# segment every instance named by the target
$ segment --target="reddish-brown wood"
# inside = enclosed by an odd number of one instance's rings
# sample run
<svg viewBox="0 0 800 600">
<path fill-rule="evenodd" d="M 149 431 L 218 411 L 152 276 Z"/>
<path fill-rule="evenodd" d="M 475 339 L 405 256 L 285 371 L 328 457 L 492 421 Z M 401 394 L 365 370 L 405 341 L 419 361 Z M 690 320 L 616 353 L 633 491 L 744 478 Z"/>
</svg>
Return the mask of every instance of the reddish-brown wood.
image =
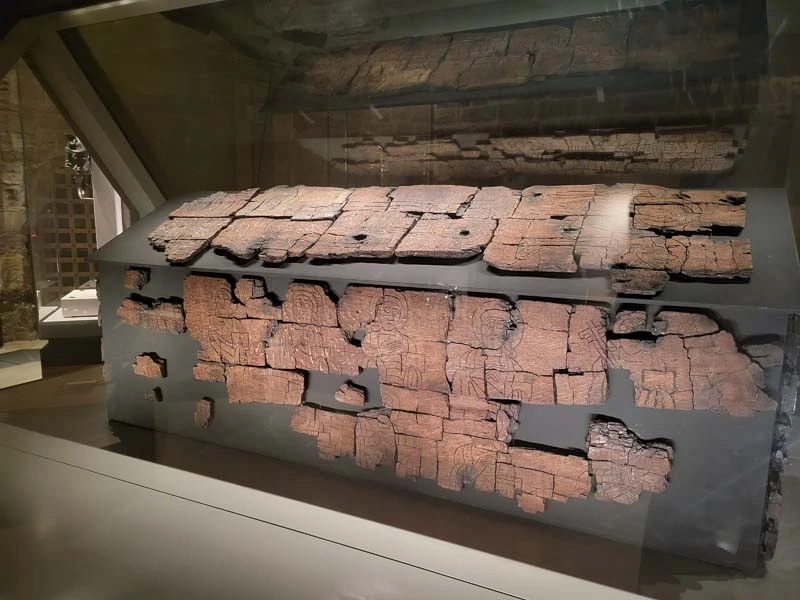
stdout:
<svg viewBox="0 0 800 600">
<path fill-rule="evenodd" d="M 246 205 L 248 201 L 257 193 L 257 187 L 237 192 L 216 192 L 186 203 L 169 215 L 173 218 L 200 218 L 205 219 L 209 218 L 230 217 Z"/>
<path fill-rule="evenodd" d="M 637 502 L 642 492 L 660 493 L 667 488 L 667 477 L 670 473 L 673 455 L 672 446 L 662 442 L 649 442 L 641 440 L 620 422 L 599 420 L 595 420 L 590 423 L 587 439 L 589 464 L 596 485 L 595 498 L 629 504 Z"/>
<path fill-rule="evenodd" d="M 145 268 L 131 267 L 125 271 L 123 284 L 124 288 L 128 290 L 137 291 L 141 290 L 150 280 L 150 268 Z"/>
<path fill-rule="evenodd" d="M 225 368 L 225 376 L 229 403 L 258 403 L 300 405 L 304 389 L 304 377 L 298 373 L 267 368 L 231 365 Z"/>
<path fill-rule="evenodd" d="M 149 378 L 162 378 L 166 377 L 167 371 L 167 366 L 166 359 L 160 357 L 154 353 L 147 353 L 136 356 L 132 368 L 135 374 Z"/>
<path fill-rule="evenodd" d="M 184 313 L 181 302 L 165 299 L 125 298 L 116 311 L 117 316 L 121 321 L 131 325 L 143 327 L 157 332 L 177 334 L 183 332 L 186 328 L 186 323 L 184 319 Z"/>
</svg>

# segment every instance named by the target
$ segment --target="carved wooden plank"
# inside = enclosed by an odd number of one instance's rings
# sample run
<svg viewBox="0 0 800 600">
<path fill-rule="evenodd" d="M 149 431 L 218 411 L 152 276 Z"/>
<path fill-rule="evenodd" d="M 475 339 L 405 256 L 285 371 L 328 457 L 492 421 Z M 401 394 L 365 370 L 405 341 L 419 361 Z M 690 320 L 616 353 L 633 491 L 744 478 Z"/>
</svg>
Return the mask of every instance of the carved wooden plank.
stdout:
<svg viewBox="0 0 800 600">
<path fill-rule="evenodd" d="M 668 270 L 688 277 L 701 278 L 715 278 L 730 279 L 737 278 L 748 279 L 752 273 L 753 265 L 749 240 L 738 239 L 724 240 L 718 240 L 704 236 L 677 236 L 666 239 L 666 246 L 670 255 Z"/>
<path fill-rule="evenodd" d="M 275 328 L 266 344 L 266 362 L 269 366 L 279 369 L 297 369 L 355 376 L 360 373 L 360 365 L 367 363 L 361 349 L 351 344 L 343 331 L 339 328 L 289 323 L 280 323 Z"/>
<path fill-rule="evenodd" d="M 394 188 L 388 187 L 369 186 L 352 190 L 343 208 L 344 212 L 351 211 L 383 212 L 388 209 L 390 202 L 390 194 Z"/>
<path fill-rule="evenodd" d="M 368 323 L 372 322 L 375 318 L 378 304 L 383 301 L 383 288 L 351 285 L 346 288 L 345 293 L 338 302 L 338 319 L 341 327 L 350 335 L 364 329 Z"/>
<path fill-rule="evenodd" d="M 439 292 L 402 291 L 385 288 L 381 302 L 377 305 L 375 320 L 367 325 L 362 347 L 365 353 L 375 361 L 383 383 L 416 389 L 424 389 L 445 392 L 450 390 L 445 371 L 446 355 L 446 339 L 450 313 L 447 295 Z"/>
<path fill-rule="evenodd" d="M 570 405 L 598 405 L 606 403 L 607 391 L 607 381 L 605 372 L 572 373 L 555 373 L 555 400 L 557 404 Z"/>
<path fill-rule="evenodd" d="M 362 408 L 364 407 L 366 400 L 365 391 L 361 388 L 355 386 L 345 382 L 337 391 L 334 396 L 334 399 L 338 402 Z"/>
<path fill-rule="evenodd" d="M 331 224 L 329 220 L 303 221 L 255 217 L 236 219 L 218 234 L 211 243 L 212 247 L 217 248 L 234 257 L 247 261 L 258 255 L 261 260 L 267 263 L 279 263 L 291 258 L 301 257 L 315 243 Z"/>
<path fill-rule="evenodd" d="M 355 463 L 362 468 L 373 470 L 379 466 L 394 468 L 396 463 L 397 449 L 394 430 L 388 416 L 384 410 L 362 412 L 357 415 L 355 431 Z"/>
<path fill-rule="evenodd" d="M 415 390 L 384 384 L 380 385 L 382 403 L 384 407 L 394 410 L 437 416 L 443 418 L 449 418 L 449 409 L 447 395 L 429 390 Z"/>
<path fill-rule="evenodd" d="M 666 272 L 647 269 L 611 269 L 612 289 L 615 293 L 624 294 L 650 296 L 654 295 L 663 290 L 669 280 L 669 276 Z"/>
<path fill-rule="evenodd" d="M 211 362 L 206 362 L 200 361 L 193 368 L 193 377 L 197 380 L 211 382 L 225 382 L 225 368 L 222 364 Z"/>
<path fill-rule="evenodd" d="M 693 400 L 695 409 L 707 409 L 727 412 L 734 416 L 749 416 L 756 411 L 775 411 L 775 402 L 764 393 L 765 383 L 763 369 L 746 355 L 738 350 L 736 343 L 730 333 L 721 331 L 710 335 L 684 338 L 691 367 L 690 375 L 693 386 Z"/>
<path fill-rule="evenodd" d="M 509 399 L 524 402 L 550 404 L 554 402 L 554 386 L 553 375 L 556 370 L 565 370 L 567 366 L 567 343 L 570 306 L 561 304 L 523 300 L 517 303 L 519 318 L 518 326 L 498 350 L 487 350 L 486 375 L 488 396 L 493 399 Z"/>
<path fill-rule="evenodd" d="M 244 312 L 248 318 L 267 319 L 282 319 L 282 311 L 281 307 L 274 305 L 268 296 L 265 282 L 262 278 L 252 277 L 243 277 L 236 283 L 234 292 L 237 300 L 244 305 Z"/>
<path fill-rule="evenodd" d="M 329 460 L 340 457 L 352 457 L 355 453 L 355 435 L 356 417 L 352 415 L 309 406 L 301 405 L 296 408 L 291 420 L 290 425 L 294 431 L 315 437 L 321 458 Z"/>
<path fill-rule="evenodd" d="M 612 332 L 616 334 L 626 334 L 645 333 L 649 331 L 647 320 L 647 314 L 645 311 L 631 310 L 623 310 L 616 314 L 612 328 Z"/>
<path fill-rule="evenodd" d="M 282 320 L 288 322 L 333 327 L 338 326 L 337 308 L 335 303 L 328 296 L 324 287 L 319 285 L 299 283 L 291 283 L 288 288 L 282 308 Z"/>
<path fill-rule="evenodd" d="M 496 226 L 496 221 L 488 219 L 479 219 L 463 218 L 457 219 L 443 218 L 435 218 L 423 216 L 411 229 L 396 248 L 394 255 L 401 257 L 409 256 L 441 258 L 466 258 L 477 255 L 489 244 Z"/>
<path fill-rule="evenodd" d="M 608 500 L 626 504 L 637 503 L 642 492 L 663 492 L 667 486 L 667 477 L 671 469 L 673 453 L 672 447 L 662 442 L 648 442 L 641 440 L 621 423 L 613 421 L 594 420 L 589 424 L 588 440 L 588 458 L 596 484 L 595 498 L 599 500 Z"/>
<path fill-rule="evenodd" d="M 161 333 L 182 333 L 186 328 L 183 309 L 180 302 L 166 299 L 126 298 L 122 302 L 116 312 L 117 317 L 123 322 L 132 325 L 146 328 Z"/>
<path fill-rule="evenodd" d="M 520 200 L 520 192 L 504 187 L 485 187 L 478 190 L 463 215 L 464 219 L 494 219 L 507 218 L 512 216 Z"/>
<path fill-rule="evenodd" d="M 744 203 L 747 196 L 746 192 L 725 190 L 678 190 L 659 186 L 640 184 L 636 184 L 632 187 L 634 192 L 633 201 L 634 206 L 663 204 L 672 205 L 679 205 L 683 203 L 700 205 L 707 204 L 736 206 Z"/>
<path fill-rule="evenodd" d="M 596 185 L 573 185 L 571 186 L 536 186 L 527 188 L 522 191 L 520 203 L 513 214 L 513 218 L 543 220 L 555 217 L 582 216 L 587 214 L 590 204 L 595 196 Z"/>
<path fill-rule="evenodd" d="M 366 326 L 367 336 L 397 332 L 413 340 L 444 342 L 447 337 L 450 315 L 449 300 L 446 293 L 434 291 L 418 291 L 384 288 L 382 300 L 376 305 L 375 320 Z"/>
<path fill-rule="evenodd" d="M 230 218 L 178 218 L 165 221 L 149 234 L 148 239 L 156 249 L 165 251 L 166 257 L 169 262 L 179 264 L 187 262 L 191 260 L 207 247 L 211 239 L 230 223 Z"/>
<path fill-rule="evenodd" d="M 433 480 L 437 479 L 438 460 L 437 455 L 437 442 L 434 440 L 402 435 L 397 434 L 395 438 L 397 447 L 396 476 L 401 477 L 419 477 Z"/>
<path fill-rule="evenodd" d="M 510 311 L 511 307 L 510 303 L 500 298 L 490 297 L 469 296 L 461 294 L 455 297 L 454 304 L 454 313 L 449 329 L 447 338 L 448 342 L 468 345 L 474 348 L 489 349 L 499 349 L 507 339 L 514 324 Z"/>
<path fill-rule="evenodd" d="M 567 361 L 567 369 L 572 373 L 601 372 L 605 370 L 606 366 L 607 347 L 606 340 L 606 312 L 597 306 L 579 305 L 574 307 L 569 318 L 569 327 Z"/>
<path fill-rule="evenodd" d="M 150 280 L 150 268 L 145 268 L 132 267 L 127 269 L 124 275 L 123 285 L 126 290 L 140 291 Z"/>
<path fill-rule="evenodd" d="M 266 366 L 265 343 L 273 327 L 273 321 L 247 318 L 247 311 L 244 305 L 233 302 L 233 294 L 230 282 L 225 278 L 193 275 L 184 279 L 184 307 L 186 311 L 186 328 L 190 335 L 199 342 L 198 359 L 202 361 L 255 366 Z"/>
<path fill-rule="evenodd" d="M 669 335 L 694 336 L 711 334 L 719 331 L 719 326 L 714 320 L 706 315 L 699 313 L 684 312 L 665 310 L 658 313 L 654 320 L 651 330 L 655 335 Z"/>
<path fill-rule="evenodd" d="M 410 257 L 467 258 L 484 250 L 484 261 L 496 268 L 509 271 L 572 273 L 580 266 L 587 270 L 612 270 L 612 290 L 622 294 L 653 295 L 661 291 L 672 274 L 693 278 L 749 278 L 753 268 L 748 240 L 714 238 L 700 235 L 666 237 L 656 231 L 697 233 L 708 230 L 732 230 L 744 225 L 744 193 L 707 190 L 677 190 L 649 185 L 621 184 L 610 187 L 600 185 L 536 186 L 517 192 L 504 188 L 479 188 L 447 185 L 431 186 L 371 187 L 348 191 L 337 188 L 277 187 L 260 194 L 239 213 L 253 215 L 262 210 L 278 216 L 238 218 L 214 238 L 218 230 L 212 227 L 205 241 L 237 258 L 250 259 L 258 252 L 263 260 L 277 262 L 302 255 L 325 259 Z M 186 261 L 206 246 L 195 226 L 215 219 L 178 218 L 167 222 L 152 235 L 154 245 L 164 248 L 168 243 Z M 339 199 L 335 212 L 345 210 L 331 225 L 329 220 L 332 195 Z M 523 150 L 510 143 L 505 150 L 513 155 Z M 398 148 L 415 145 L 405 140 Z M 323 219 L 297 222 L 290 219 Z"/>
<path fill-rule="evenodd" d="M 581 217 L 572 217 L 561 220 L 533 220 L 516 218 L 500 219 L 492 239 L 484 253 L 484 261 L 498 269 L 516 271 L 573 273 L 577 270 L 574 254 L 574 248 L 581 222 Z"/>
<path fill-rule="evenodd" d="M 452 390 L 455 395 L 487 398 L 486 373 L 486 358 L 482 349 L 451 342 L 447 344 L 447 361 L 445 366 L 446 374 Z"/>
<path fill-rule="evenodd" d="M 212 424 L 214 416 L 214 411 L 213 400 L 207 398 L 203 398 L 195 401 L 194 411 L 193 415 L 195 426 L 200 429 L 207 429 Z"/>
<path fill-rule="evenodd" d="M 739 351 L 730 333 L 717 330 L 707 317 L 666 311 L 664 318 L 656 321 L 652 329 L 654 339 L 615 339 L 608 342 L 610 360 L 615 366 L 628 370 L 633 382 L 636 405 L 662 409 L 713 410 L 737 416 L 750 416 L 754 411 L 774 410 L 775 404 L 764 391 L 765 383 L 763 369 L 745 354 Z"/>
<path fill-rule="evenodd" d="M 465 484 L 474 486 L 479 491 L 491 492 L 495 490 L 497 457 L 498 452 L 505 452 L 507 445 L 502 442 L 477 438 L 467 435 L 447 433 L 443 435 L 442 440 L 437 443 L 437 484 L 446 489 L 460 491 Z"/>
<path fill-rule="evenodd" d="M 245 206 L 236 213 L 239 217 L 270 217 L 289 218 L 293 220 L 302 221 L 330 220 L 335 218 L 341 211 L 350 193 L 349 189 L 307 186 L 300 185 L 292 187 L 279 186 L 259 193 Z"/>
<path fill-rule="evenodd" d="M 167 364 L 166 359 L 160 357 L 154 353 L 147 353 L 136 356 L 132 365 L 133 372 L 138 375 L 149 378 L 162 378 L 166 377 L 167 371 Z"/>
<path fill-rule="evenodd" d="M 519 411 L 519 405 L 515 403 L 499 403 L 467 396 L 450 395 L 450 401 L 452 408 L 451 418 L 443 421 L 443 430 L 445 434 L 450 433 L 468 435 L 473 437 L 504 442 L 510 442 L 518 427 Z"/>
<path fill-rule="evenodd" d="M 433 415 L 418 413 L 411 413 L 394 410 L 391 411 L 390 420 L 395 432 L 399 434 L 421 438 L 435 440 L 442 440 L 443 419 Z"/>
<path fill-rule="evenodd" d="M 679 204 L 637 204 L 634 209 L 633 226 L 639 229 L 648 229 L 666 233 L 683 232 L 708 232 L 717 227 L 739 230 L 744 227 L 745 219 L 744 205 L 732 205 L 723 203 L 715 204 L 708 203 L 700 204 L 692 204 L 683 202 Z"/>
<path fill-rule="evenodd" d="M 170 218 L 211 218 L 230 217 L 246 205 L 248 201 L 257 193 L 257 187 L 237 192 L 217 192 L 196 199 L 186 203 L 176 210 L 170 213 Z"/>
<path fill-rule="evenodd" d="M 376 213 L 364 211 L 344 212 L 306 253 L 307 257 L 330 259 L 357 258 L 390 258 L 400 241 L 416 221 L 415 217 L 408 215 L 401 215 L 392 212 Z"/>
<path fill-rule="evenodd" d="M 266 368 L 243 366 L 229 366 L 224 369 L 229 402 L 234 403 L 258 403 L 300 405 L 305 384 L 301 374 Z"/>
<path fill-rule="evenodd" d="M 444 214 L 456 216 L 462 214 L 466 209 L 471 199 L 477 192 L 479 188 L 456 185 L 413 185 L 411 186 L 401 186 L 392 191 L 391 196 L 392 200 L 389 209 L 391 211 L 399 211 L 418 214 Z"/>
<path fill-rule="evenodd" d="M 538 512 L 545 509 L 545 500 L 564 501 L 568 498 L 586 498 L 591 488 L 591 483 L 587 461 L 584 457 L 575 455 L 561 455 L 528 448 L 510 447 L 509 452 L 510 462 L 514 469 L 514 488 L 517 504 L 527 512 Z"/>
</svg>

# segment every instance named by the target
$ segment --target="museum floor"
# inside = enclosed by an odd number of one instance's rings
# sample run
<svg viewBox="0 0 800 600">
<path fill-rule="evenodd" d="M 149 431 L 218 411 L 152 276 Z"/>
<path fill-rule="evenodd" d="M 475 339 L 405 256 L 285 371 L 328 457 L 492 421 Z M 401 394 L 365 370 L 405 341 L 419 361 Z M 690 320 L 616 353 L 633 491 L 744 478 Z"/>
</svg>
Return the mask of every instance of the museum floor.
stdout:
<svg viewBox="0 0 800 600">
<path fill-rule="evenodd" d="M 713 566 L 627 547 L 616 543 L 364 482 L 345 479 L 305 467 L 175 436 L 106 421 L 104 401 L 105 387 L 100 366 L 51 369 L 41 381 L 0 391 L 0 422 L 284 496 L 354 515 L 556 571 L 660 599 L 695 599 L 794 598 L 800 585 L 800 437 L 796 434 L 784 483 L 785 499 L 780 541 L 776 556 L 763 574 L 747 576 Z M 14 558 L 20 578 L 27 572 L 24 553 L 17 552 Z M 9 549 L 12 532 L 0 527 L 0 549 Z"/>
</svg>

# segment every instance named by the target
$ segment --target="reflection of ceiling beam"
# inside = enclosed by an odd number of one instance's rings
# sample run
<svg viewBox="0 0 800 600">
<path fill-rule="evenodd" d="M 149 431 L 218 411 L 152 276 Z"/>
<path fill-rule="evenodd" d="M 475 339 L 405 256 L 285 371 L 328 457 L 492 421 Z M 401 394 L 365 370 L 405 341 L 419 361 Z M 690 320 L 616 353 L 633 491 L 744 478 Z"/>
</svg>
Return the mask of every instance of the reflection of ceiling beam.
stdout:
<svg viewBox="0 0 800 600">
<path fill-rule="evenodd" d="M 58 34 L 53 32 L 40 38 L 31 48 L 25 59 L 36 74 L 40 82 L 60 108 L 62 113 L 91 151 L 91 155 L 97 160 L 128 206 L 141 217 L 165 202 L 162 194 L 143 164 Z"/>
<path fill-rule="evenodd" d="M 406 37 L 432 35 L 461 31 L 506 27 L 543 21 L 614 12 L 662 4 L 665 0 L 604 0 L 600 3 L 595 0 L 571 0 L 567 2 L 558 2 L 551 0 L 501 0 L 494 2 L 485 2 L 462 7 L 431 10 L 387 18 L 381 28 L 375 30 L 367 39 L 377 41 Z"/>
</svg>

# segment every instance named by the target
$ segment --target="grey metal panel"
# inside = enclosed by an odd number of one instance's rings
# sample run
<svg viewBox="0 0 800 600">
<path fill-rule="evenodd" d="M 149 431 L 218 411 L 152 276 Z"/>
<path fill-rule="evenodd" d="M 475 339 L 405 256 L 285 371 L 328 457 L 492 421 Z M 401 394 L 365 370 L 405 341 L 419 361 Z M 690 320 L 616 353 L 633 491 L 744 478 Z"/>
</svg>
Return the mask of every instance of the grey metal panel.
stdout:
<svg viewBox="0 0 800 600">
<path fill-rule="evenodd" d="M 0 548 L 7 548 L 14 560 L 0 561 L 0 595 L 30 598 L 51 598 L 71 591 L 83 598 L 119 597 L 327 599 L 334 598 L 428 599 L 457 598 L 468 600 L 506 598 L 626 600 L 640 597 L 556 573 L 302 503 L 0 424 L 0 471 L 6 474 L 0 481 L 0 510 L 5 526 L 0 534 Z"/>
</svg>

